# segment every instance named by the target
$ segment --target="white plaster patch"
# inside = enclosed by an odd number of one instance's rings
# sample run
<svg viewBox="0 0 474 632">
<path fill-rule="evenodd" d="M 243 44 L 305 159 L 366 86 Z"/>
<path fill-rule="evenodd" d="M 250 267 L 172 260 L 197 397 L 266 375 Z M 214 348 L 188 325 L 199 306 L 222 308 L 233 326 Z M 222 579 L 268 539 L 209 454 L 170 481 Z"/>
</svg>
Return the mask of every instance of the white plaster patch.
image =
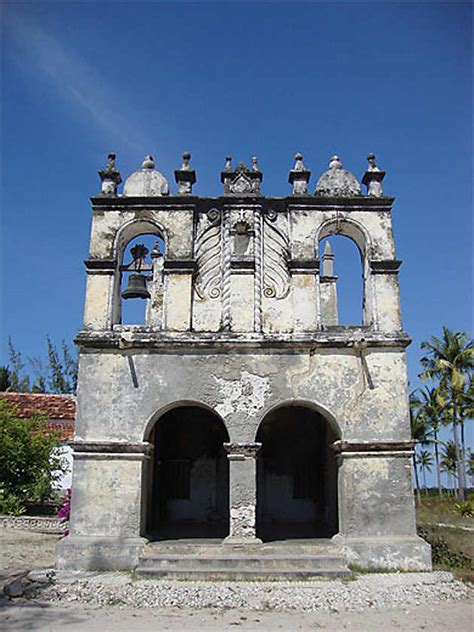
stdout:
<svg viewBox="0 0 474 632">
<path fill-rule="evenodd" d="M 250 411 L 256 412 L 260 410 L 264 407 L 267 395 L 270 393 L 270 382 L 268 377 L 252 374 L 246 371 L 242 371 L 240 379 L 230 380 L 213 376 L 219 387 L 222 400 L 215 408 L 216 412 L 224 418 L 233 413 L 247 413 Z"/>
</svg>

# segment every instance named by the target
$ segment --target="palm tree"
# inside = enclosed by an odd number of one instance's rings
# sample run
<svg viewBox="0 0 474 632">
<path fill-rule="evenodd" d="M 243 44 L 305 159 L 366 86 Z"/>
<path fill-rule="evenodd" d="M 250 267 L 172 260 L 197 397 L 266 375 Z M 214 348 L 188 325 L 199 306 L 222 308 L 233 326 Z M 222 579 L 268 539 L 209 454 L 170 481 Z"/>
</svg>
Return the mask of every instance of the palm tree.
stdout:
<svg viewBox="0 0 474 632">
<path fill-rule="evenodd" d="M 470 419 L 474 419 L 474 382 L 473 377 L 471 374 L 469 381 L 465 383 L 462 393 L 460 393 L 459 420 L 461 431 L 461 441 L 463 460 L 466 463 L 465 429 L 465 422 Z"/>
<path fill-rule="evenodd" d="M 470 449 L 468 460 L 467 459 L 468 467 L 468 473 L 471 478 L 471 482 L 473 486 L 474 484 L 474 452 Z"/>
<path fill-rule="evenodd" d="M 421 379 L 439 379 L 439 390 L 440 396 L 450 411 L 456 457 L 456 462 L 458 489 L 458 496 L 460 501 L 466 501 L 465 469 L 458 431 L 460 420 L 461 394 L 465 383 L 474 370 L 474 341 L 468 338 L 464 332 L 453 332 L 444 326 L 442 340 L 432 335 L 430 342 L 423 342 L 420 347 L 428 353 L 420 360 L 425 371 L 420 375 Z"/>
<path fill-rule="evenodd" d="M 449 488 L 452 477 L 456 483 L 456 474 L 457 466 L 456 451 L 455 446 L 453 441 L 449 441 L 443 446 L 442 455 L 442 459 L 440 463 L 440 466 L 443 471 L 446 472 L 448 479 L 448 488 Z"/>
<path fill-rule="evenodd" d="M 417 457 L 417 461 L 420 466 L 423 476 L 423 481 L 425 490 L 427 490 L 426 476 L 426 472 L 432 472 L 433 457 L 432 453 L 428 450 L 424 449 L 419 452 Z"/>
<path fill-rule="evenodd" d="M 437 481 L 438 492 L 441 497 L 442 492 L 439 456 L 439 446 L 440 442 L 438 438 L 438 434 L 445 418 L 443 408 L 440 404 L 440 396 L 437 388 L 431 388 L 425 387 L 422 389 L 418 389 L 416 397 L 419 412 L 431 430 L 433 438 L 430 442 L 434 444 Z"/>
<path fill-rule="evenodd" d="M 416 456 L 416 448 L 418 445 L 423 446 L 427 445 L 430 441 L 429 432 L 426 421 L 420 411 L 420 402 L 416 395 L 416 391 L 410 393 L 409 401 L 410 421 L 412 437 L 415 443 L 415 449 L 412 456 L 415 479 L 415 485 L 418 498 L 420 500 L 420 488 L 418 472 L 418 464 Z"/>
</svg>

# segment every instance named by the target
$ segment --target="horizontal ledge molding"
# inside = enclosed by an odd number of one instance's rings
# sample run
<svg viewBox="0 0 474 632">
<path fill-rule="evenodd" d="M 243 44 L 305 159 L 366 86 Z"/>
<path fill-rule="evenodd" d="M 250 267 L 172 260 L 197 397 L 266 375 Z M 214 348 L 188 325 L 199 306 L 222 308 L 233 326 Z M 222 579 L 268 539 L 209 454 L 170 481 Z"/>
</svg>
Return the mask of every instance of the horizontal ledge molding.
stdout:
<svg viewBox="0 0 474 632">
<path fill-rule="evenodd" d="M 99 441 L 85 441 L 77 440 L 72 443 L 73 451 L 78 455 L 84 453 L 110 455 L 145 455 L 150 454 L 153 449 L 153 445 L 148 442 L 131 443 L 127 442 Z"/>
<path fill-rule="evenodd" d="M 200 197 L 192 195 L 175 195 L 146 197 L 142 196 L 94 196 L 90 198 L 94 212 L 101 213 L 114 210 L 131 209 L 139 211 L 153 211 L 158 210 L 190 212 L 197 208 L 204 210 L 210 204 L 230 208 L 246 205 L 264 209 L 270 208 L 278 212 L 286 208 L 291 211 L 329 211 L 333 210 L 346 211 L 352 210 L 373 212 L 381 211 L 390 212 L 395 198 L 386 196 L 379 198 L 363 195 L 347 197 L 327 197 L 311 195 L 304 195 L 277 197 L 250 194 L 246 195 L 233 194 L 228 196 L 208 197 Z"/>
<path fill-rule="evenodd" d="M 399 260 L 370 260 L 370 266 L 372 274 L 397 274 L 403 261 Z"/>
<path fill-rule="evenodd" d="M 83 330 L 76 336 L 75 342 L 83 348 L 110 349 L 141 349 L 167 351 L 171 352 L 184 349 L 190 352 L 201 349 L 225 350 L 234 349 L 270 349 L 275 351 L 288 352 L 304 350 L 311 353 L 319 348 L 342 348 L 353 349 L 354 343 L 358 342 L 362 336 L 368 348 L 384 348 L 405 349 L 412 341 L 405 332 L 398 332 L 393 335 L 367 331 L 363 329 L 338 330 L 334 328 L 330 330 L 297 334 L 281 334 L 277 335 L 253 333 L 216 332 L 218 333 L 175 332 L 133 331 L 103 331 L 99 332 Z"/>
<path fill-rule="evenodd" d="M 197 265 L 195 259 L 165 259 L 163 262 L 163 273 L 168 274 L 194 274 L 197 269 Z"/>
<path fill-rule="evenodd" d="M 320 261 L 315 259 L 291 259 L 288 263 L 289 269 L 291 273 L 296 274 L 300 273 L 311 274 L 318 274 L 320 269 Z"/>
<path fill-rule="evenodd" d="M 356 454 L 367 454 L 369 453 L 381 455 L 388 452 L 393 453 L 407 453 L 411 454 L 414 446 L 414 441 L 410 440 L 409 441 L 389 442 L 359 442 L 337 441 L 331 445 L 333 449 L 336 453 L 347 455 Z"/>
</svg>

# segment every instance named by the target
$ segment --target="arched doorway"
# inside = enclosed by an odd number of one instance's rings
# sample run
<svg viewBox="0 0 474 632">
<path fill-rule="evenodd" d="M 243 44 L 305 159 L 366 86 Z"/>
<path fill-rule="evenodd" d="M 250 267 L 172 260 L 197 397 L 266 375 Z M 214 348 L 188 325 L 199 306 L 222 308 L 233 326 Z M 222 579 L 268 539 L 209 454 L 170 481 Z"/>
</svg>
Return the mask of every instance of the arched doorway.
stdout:
<svg viewBox="0 0 474 632">
<path fill-rule="evenodd" d="M 156 539 L 206 538 L 224 538 L 229 533 L 229 471 L 227 455 L 222 445 L 230 440 L 223 421 L 213 412 L 204 408 L 186 405 L 172 409 L 159 418 L 152 429 L 149 440 L 154 446 L 153 455 L 149 464 L 146 530 L 147 536 Z"/>
<path fill-rule="evenodd" d="M 303 405 L 284 405 L 269 412 L 259 426 L 256 441 L 262 443 L 257 462 L 257 534 L 263 541 L 293 538 L 321 538 L 330 537 L 338 532 L 337 495 L 337 463 L 330 445 L 339 437 L 323 415 L 313 409 Z"/>
</svg>

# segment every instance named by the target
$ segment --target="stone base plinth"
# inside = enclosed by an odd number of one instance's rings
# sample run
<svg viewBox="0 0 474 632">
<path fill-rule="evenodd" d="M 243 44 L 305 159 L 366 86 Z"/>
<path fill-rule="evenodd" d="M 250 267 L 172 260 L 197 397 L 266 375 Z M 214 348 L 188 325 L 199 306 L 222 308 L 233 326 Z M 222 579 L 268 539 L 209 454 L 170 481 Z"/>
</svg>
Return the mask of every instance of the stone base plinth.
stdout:
<svg viewBox="0 0 474 632">
<path fill-rule="evenodd" d="M 139 558 L 144 546 L 148 541 L 144 538 L 133 538 L 81 536 L 72 536 L 61 539 L 56 546 L 56 565 L 59 570 L 129 570 L 137 567 Z"/>
<path fill-rule="evenodd" d="M 432 571 L 431 546 L 421 538 L 417 536 L 389 537 L 347 537 L 337 534 L 331 539 L 334 543 L 343 548 L 348 563 L 369 569 L 381 568 L 389 570 L 418 571 Z"/>
<path fill-rule="evenodd" d="M 254 545 L 262 544 L 262 540 L 257 537 L 244 537 L 229 535 L 223 540 L 223 544 L 226 545 L 240 546 L 249 545 Z"/>
</svg>

